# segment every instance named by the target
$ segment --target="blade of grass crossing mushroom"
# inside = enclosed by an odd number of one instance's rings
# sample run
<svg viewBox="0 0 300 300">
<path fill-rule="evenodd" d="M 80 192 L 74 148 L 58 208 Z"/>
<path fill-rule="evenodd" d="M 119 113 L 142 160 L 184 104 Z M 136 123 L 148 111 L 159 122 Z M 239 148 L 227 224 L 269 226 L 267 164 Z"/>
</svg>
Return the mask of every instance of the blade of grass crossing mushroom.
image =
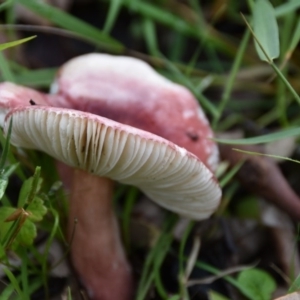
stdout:
<svg viewBox="0 0 300 300">
<path fill-rule="evenodd" d="M 188 78 L 188 77 L 181 72 L 175 64 L 168 60 L 168 59 L 164 58 L 164 61 L 166 65 L 176 76 L 180 83 L 190 89 L 190 90 L 195 96 L 199 101 L 202 106 L 214 117 L 216 117 L 220 114 L 216 106 L 208 99 L 204 96 L 202 92 L 197 90 Z"/>
<path fill-rule="evenodd" d="M 241 139 L 220 139 L 216 138 L 212 139 L 219 143 L 225 144 L 238 145 L 245 145 L 258 144 L 270 142 L 286 138 L 286 137 L 299 136 L 300 134 L 300 128 L 298 127 L 299 128 L 294 128 L 283 130 L 273 133 L 257 137 Z"/>
</svg>

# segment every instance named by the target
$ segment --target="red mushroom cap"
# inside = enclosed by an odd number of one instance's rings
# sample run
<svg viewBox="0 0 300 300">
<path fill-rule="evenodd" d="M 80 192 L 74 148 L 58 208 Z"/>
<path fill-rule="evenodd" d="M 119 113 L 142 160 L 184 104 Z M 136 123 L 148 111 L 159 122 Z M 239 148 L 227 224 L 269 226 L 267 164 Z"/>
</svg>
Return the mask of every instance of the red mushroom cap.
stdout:
<svg viewBox="0 0 300 300">
<path fill-rule="evenodd" d="M 57 106 L 67 107 L 103 116 L 121 123 L 142 129 L 163 137 L 188 150 L 197 156 L 212 170 L 216 169 L 218 161 L 218 150 L 216 144 L 210 139 L 214 135 L 202 110 L 194 96 L 184 87 L 170 81 L 160 75 L 144 62 L 135 58 L 97 54 L 87 54 L 71 60 L 61 68 L 52 87 L 52 92 L 62 96 Z"/>
</svg>

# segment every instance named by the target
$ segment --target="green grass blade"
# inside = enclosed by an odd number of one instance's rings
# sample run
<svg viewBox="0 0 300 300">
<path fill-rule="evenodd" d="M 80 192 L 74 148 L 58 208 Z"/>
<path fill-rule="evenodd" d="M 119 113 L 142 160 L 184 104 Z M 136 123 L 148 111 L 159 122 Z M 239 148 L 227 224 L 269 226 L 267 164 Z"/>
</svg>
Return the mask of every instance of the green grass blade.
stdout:
<svg viewBox="0 0 300 300">
<path fill-rule="evenodd" d="M 288 291 L 290 293 L 298 291 L 300 288 L 300 273 L 292 283 Z"/>
<path fill-rule="evenodd" d="M 267 54 L 267 57 L 255 40 L 256 50 L 261 60 L 269 62 L 269 59 L 273 60 L 273 59 L 278 57 L 280 52 L 278 27 L 275 15 L 274 9 L 270 3 L 266 0 L 257 0 L 254 5 L 253 10 L 253 28 L 256 38 L 264 49 Z"/>
<path fill-rule="evenodd" d="M 243 37 L 242 41 L 241 42 L 233 64 L 226 84 L 224 92 L 223 92 L 220 104 L 218 108 L 218 113 L 215 117 L 212 123 L 212 128 L 216 128 L 218 122 L 227 104 L 230 99 L 231 92 L 233 88 L 234 82 L 236 78 L 240 66 L 241 66 L 243 55 L 245 52 L 250 36 L 250 32 L 251 31 L 247 30 Z"/>
<path fill-rule="evenodd" d="M 4 169 L 5 163 L 7 159 L 8 154 L 10 145 L 10 138 L 12 129 L 12 125 L 13 119 L 11 119 L 9 126 L 7 137 L 5 141 L 4 147 L 3 150 L 0 161 L 0 171 L 2 171 Z"/>
<path fill-rule="evenodd" d="M 19 283 L 17 279 L 14 275 L 8 268 L 4 268 L 3 271 L 4 271 L 6 275 L 9 279 L 15 290 L 18 294 L 21 300 L 22 299 L 26 299 L 26 298 L 23 293 L 21 288 L 20 287 Z"/>
<path fill-rule="evenodd" d="M 3 54 L 3 53 L 0 52 L 0 64 L 1 74 L 5 82 L 6 81 L 15 82 L 15 78 L 13 73 L 7 60 Z"/>
<path fill-rule="evenodd" d="M 132 12 L 136 13 L 148 18 L 152 19 L 154 22 L 162 24 L 167 27 L 171 28 L 175 31 L 183 34 L 187 36 L 193 37 L 199 40 L 205 38 L 213 44 L 213 46 L 232 55 L 236 54 L 235 53 L 235 48 L 229 43 L 223 39 L 220 35 L 216 36 L 207 30 L 207 26 L 194 26 L 194 24 L 190 24 L 179 16 L 177 16 L 166 9 L 162 9 L 159 7 L 154 5 L 150 2 L 142 1 L 136 1 L 128 0 L 124 1 L 124 5 L 128 7 Z"/>
<path fill-rule="evenodd" d="M 3 178 L 1 175 L 0 182 L 0 199 L 1 201 L 5 193 L 6 189 L 8 185 L 8 179 L 3 176 Z"/>
<path fill-rule="evenodd" d="M 135 187 L 130 187 L 128 192 L 126 195 L 125 207 L 124 207 L 122 215 L 122 222 L 123 236 L 125 247 L 128 253 L 130 249 L 130 225 L 131 215 L 133 208 L 134 205 L 137 199 L 138 191 Z"/>
<path fill-rule="evenodd" d="M 177 220 L 177 216 L 173 214 L 169 214 L 169 215 L 165 221 L 162 232 L 156 244 L 150 251 L 147 256 L 140 279 L 140 281 L 137 290 L 136 296 L 136 300 L 145 300 L 147 293 L 151 286 L 151 284 L 155 279 L 159 285 L 160 283 L 159 278 L 155 278 L 157 270 L 159 266 L 160 261 L 156 261 L 157 257 L 159 257 L 159 254 L 165 242 L 169 242 L 168 236 L 172 237 L 172 230 Z"/>
<path fill-rule="evenodd" d="M 300 6 L 300 1 L 298 0 L 291 0 L 289 1 L 284 1 L 283 4 L 280 5 L 275 8 L 275 16 L 277 17 L 281 17 L 292 12 L 295 12 Z"/>
<path fill-rule="evenodd" d="M 300 19 L 298 19 L 298 21 L 292 37 L 290 45 L 288 49 L 286 57 L 287 55 L 289 58 L 296 47 L 299 43 L 300 39 Z M 300 5 L 300 2 L 299 3 Z"/>
<path fill-rule="evenodd" d="M 220 187 L 224 188 L 227 184 L 234 176 L 240 169 L 244 162 L 242 161 L 240 162 L 233 167 L 229 172 L 227 172 L 225 176 L 219 181 Z"/>
<path fill-rule="evenodd" d="M 251 155 L 263 156 L 277 159 L 290 161 L 296 163 L 300 164 L 300 161 L 291 158 L 278 155 L 269 154 L 265 153 L 250 151 L 248 151 L 236 148 L 232 148 L 233 151 L 235 151 Z"/>
<path fill-rule="evenodd" d="M 54 218 L 53 226 L 49 237 L 47 240 L 47 242 L 44 250 L 42 264 L 42 278 L 46 294 L 47 296 L 49 292 L 47 279 L 48 275 L 49 268 L 48 264 L 48 260 L 50 248 L 54 238 L 58 230 L 59 226 L 59 216 L 56 210 L 51 208 L 50 210 Z"/>
<path fill-rule="evenodd" d="M 296 91 L 295 90 L 291 85 L 288 80 L 287 80 L 283 74 L 276 65 L 272 62 L 271 61 L 271 65 L 273 69 L 278 76 L 282 81 L 298 103 L 300 106 L 300 98 Z"/>
<path fill-rule="evenodd" d="M 45 18 L 57 25 L 74 32 L 88 40 L 92 40 L 96 45 L 109 48 L 112 51 L 121 52 L 125 49 L 122 44 L 109 36 L 105 34 L 100 30 L 93 26 L 56 8 L 41 2 L 33 0 L 19 0 L 18 2 L 23 5 L 27 8 L 36 13 L 40 16 Z"/>
<path fill-rule="evenodd" d="M 22 247 L 20 247 L 20 256 L 22 260 L 21 268 L 21 272 L 20 277 L 21 275 L 22 289 L 23 293 L 25 297 L 24 300 L 30 300 L 29 293 L 28 272 L 28 257 L 26 249 Z"/>
<path fill-rule="evenodd" d="M 237 280 L 230 276 L 224 276 L 223 278 L 228 282 L 238 289 L 241 293 L 249 299 L 253 300 L 257 300 L 258 299 L 254 299 L 251 294 L 249 294 L 248 290 L 244 288 L 244 286 L 240 284 Z M 220 271 L 216 268 L 205 263 L 198 261 L 197 260 L 196 265 L 197 267 L 201 269 L 205 270 L 213 274 L 218 275 Z"/>
<path fill-rule="evenodd" d="M 1 292 L 0 296 L 0 300 L 4 300 L 11 299 L 12 295 L 15 291 L 14 286 L 11 284 L 7 285 Z"/>
<path fill-rule="evenodd" d="M 178 273 L 179 279 L 179 290 L 181 298 L 184 299 L 184 297 L 187 293 L 187 289 L 185 283 L 186 278 L 185 277 L 185 257 L 184 252 L 188 238 L 195 224 L 195 221 L 190 221 L 188 225 L 185 230 L 180 243 L 179 251 L 178 255 L 179 263 L 179 275 Z"/>
<path fill-rule="evenodd" d="M 114 25 L 118 16 L 118 14 L 122 5 L 122 0 L 112 0 L 109 2 L 110 4 L 105 22 L 103 29 L 103 33 L 107 34 L 110 32 Z"/>
<path fill-rule="evenodd" d="M 209 291 L 208 294 L 208 299 L 211 300 L 229 300 L 228 298 L 218 293 L 213 291 Z"/>
<path fill-rule="evenodd" d="M 30 285 L 28 289 L 29 296 L 30 295 L 31 295 L 41 287 L 42 287 L 43 282 L 41 278 L 39 278 L 35 277 L 33 282 L 33 280 L 30 281 Z"/>
<path fill-rule="evenodd" d="M 225 144 L 238 145 L 248 145 L 265 143 L 270 142 L 289 137 L 295 136 L 299 136 L 300 134 L 300 128 L 298 127 L 299 128 L 294 128 L 288 129 L 273 133 L 257 137 L 241 139 L 217 139 L 219 138 L 214 139 L 216 142 Z"/>
<path fill-rule="evenodd" d="M 29 70 L 23 71 L 18 74 L 14 75 L 15 80 L 18 84 L 27 86 L 36 87 L 44 87 L 48 88 L 49 86 L 53 81 L 53 79 L 57 71 L 57 68 L 45 68 L 47 69 L 33 70 Z"/>
<path fill-rule="evenodd" d="M 142 15 L 145 17 L 152 19 L 157 22 L 161 23 L 169 27 L 170 27 L 179 32 L 197 37 L 201 36 L 201 32 L 197 32 L 195 28 L 177 16 L 173 14 L 167 10 L 164 10 L 156 6 L 149 2 L 141 1 L 125 1 L 124 4 L 128 6 L 130 10 L 134 12 Z"/>
<path fill-rule="evenodd" d="M 201 91 L 197 90 L 187 76 L 184 75 L 175 64 L 166 59 L 164 61 L 168 68 L 171 70 L 178 80 L 180 84 L 184 85 L 188 88 L 190 89 L 190 90 L 199 101 L 203 108 L 206 110 L 214 117 L 218 116 L 219 113 L 218 110 L 214 104 L 201 93 Z"/>
<path fill-rule="evenodd" d="M 32 36 L 30 37 L 14 41 L 1 44 L 0 45 L 0 51 L 4 50 L 8 48 L 14 47 L 31 40 L 35 38 L 37 36 Z"/>
<path fill-rule="evenodd" d="M 14 0 L 9 0 L 5 1 L 5 2 L 0 4 L 0 12 L 6 9 L 12 4 Z"/>
<path fill-rule="evenodd" d="M 6 138 L 5 138 L 2 131 L 0 129 L 0 143 L 3 149 L 4 149 L 7 142 L 7 140 L 9 140 L 10 133 L 9 132 Z M 12 152 L 10 151 L 9 150 L 6 156 L 10 164 L 17 164 L 19 163 L 15 158 Z M 21 168 L 17 168 L 15 171 L 15 173 L 23 182 L 26 178 L 26 177 L 22 169 Z M 5 152 L 2 152 L 2 156 L 3 154 Z M 2 161 L 1 158 L 0 161 Z M 1 162 L 0 165 L 1 166 Z M 1 167 L 0 168 L 1 171 Z M 5 164 L 5 161 L 4 162 Z M 3 162 L 2 163 L 3 165 Z"/>
<path fill-rule="evenodd" d="M 173 237 L 172 232 L 168 232 L 164 239 L 163 238 L 163 243 L 160 248 L 160 250 L 157 254 L 154 261 L 154 278 L 155 286 L 157 290 L 158 293 L 162 299 L 166 299 L 168 298 L 168 294 L 163 285 L 161 278 L 161 274 L 160 269 L 163 262 L 171 246 L 172 240 L 173 242 Z"/>
<path fill-rule="evenodd" d="M 143 22 L 143 27 L 144 35 L 147 47 L 150 54 L 154 56 L 160 56 L 160 51 L 159 51 L 157 39 L 156 34 L 156 30 L 154 22 L 150 19 L 149 18 L 145 18 Z"/>
<path fill-rule="evenodd" d="M 72 300 L 71 288 L 69 286 L 67 289 L 67 300 Z"/>
</svg>

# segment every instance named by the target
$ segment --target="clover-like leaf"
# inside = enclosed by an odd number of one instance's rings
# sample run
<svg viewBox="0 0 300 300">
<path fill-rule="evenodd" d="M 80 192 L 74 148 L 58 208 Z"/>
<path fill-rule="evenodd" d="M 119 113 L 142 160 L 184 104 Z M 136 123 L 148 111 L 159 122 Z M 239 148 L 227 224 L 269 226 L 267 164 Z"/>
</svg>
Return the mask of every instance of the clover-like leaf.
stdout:
<svg viewBox="0 0 300 300">
<path fill-rule="evenodd" d="M 245 290 L 247 290 L 249 295 L 252 295 L 251 299 L 260 300 L 267 300 L 271 299 L 271 295 L 274 291 L 276 288 L 276 284 L 274 279 L 266 272 L 262 270 L 258 269 L 246 269 L 239 274 L 238 279 L 237 279 L 240 285 L 242 285 Z"/>
<path fill-rule="evenodd" d="M 0 238 L 1 244 L 3 249 L 10 248 L 8 249 L 16 250 L 20 246 L 27 246 L 32 244 L 37 234 L 36 226 L 32 221 L 28 219 L 28 213 L 23 210 L 24 209 L 9 207 L 0 207 Z"/>
<path fill-rule="evenodd" d="M 36 238 L 37 232 L 36 226 L 31 220 L 27 219 L 26 219 L 21 228 L 14 241 L 12 249 L 16 249 L 19 246 L 27 246 L 32 245 L 35 238 Z"/>
<path fill-rule="evenodd" d="M 40 191 L 42 183 L 42 179 L 38 176 L 40 176 L 40 167 L 37 167 L 33 176 L 24 181 L 19 194 L 18 203 L 18 207 L 23 207 L 26 203 L 28 204 L 33 200 L 35 195 Z"/>
<path fill-rule="evenodd" d="M 38 222 L 42 220 L 44 216 L 47 212 L 47 209 L 45 205 L 44 207 L 44 203 L 42 199 L 37 196 L 33 198 L 33 200 L 28 206 L 26 210 L 28 213 L 29 211 L 29 217 L 27 218 L 33 222 Z"/>
</svg>

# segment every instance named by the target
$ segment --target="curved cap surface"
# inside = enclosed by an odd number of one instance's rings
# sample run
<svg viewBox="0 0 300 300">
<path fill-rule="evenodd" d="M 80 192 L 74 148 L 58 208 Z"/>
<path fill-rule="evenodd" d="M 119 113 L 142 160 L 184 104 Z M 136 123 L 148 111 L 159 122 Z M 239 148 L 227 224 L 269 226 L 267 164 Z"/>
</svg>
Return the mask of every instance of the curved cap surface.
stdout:
<svg viewBox="0 0 300 300">
<path fill-rule="evenodd" d="M 142 129 L 163 137 L 188 150 L 200 158 L 211 170 L 215 171 L 219 160 L 218 150 L 215 142 L 210 139 L 213 135 L 211 128 L 198 102 L 188 89 L 165 78 L 144 62 L 136 58 L 93 53 L 77 57 L 64 64 L 58 73 L 55 81 L 52 86 L 52 92 L 63 97 L 57 99 L 63 102 L 54 105 L 88 112 L 109 118 L 118 122 Z"/>
<path fill-rule="evenodd" d="M 199 220 L 209 217 L 216 209 L 220 201 L 221 191 L 211 171 L 194 155 L 182 148 L 156 135 L 91 114 L 73 110 L 39 106 L 29 106 L 15 108 L 7 115 L 4 130 L 6 134 L 11 117 L 13 118 L 11 139 L 11 143 L 16 146 L 40 150 L 73 167 L 82 169 L 91 173 L 136 186 L 142 190 L 147 196 L 162 206 L 188 218 Z"/>
</svg>

